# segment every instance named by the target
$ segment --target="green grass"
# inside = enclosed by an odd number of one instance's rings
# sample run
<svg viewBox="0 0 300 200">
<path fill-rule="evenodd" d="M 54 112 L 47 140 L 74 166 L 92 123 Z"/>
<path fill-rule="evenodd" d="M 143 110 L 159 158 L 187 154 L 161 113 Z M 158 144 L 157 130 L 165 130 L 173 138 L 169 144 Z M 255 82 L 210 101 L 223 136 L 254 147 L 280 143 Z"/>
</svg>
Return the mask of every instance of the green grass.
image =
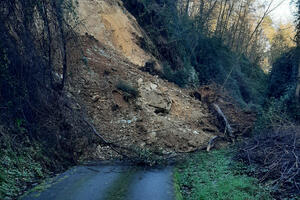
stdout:
<svg viewBox="0 0 300 200">
<path fill-rule="evenodd" d="M 176 196 L 176 200 L 181 200 L 185 199 L 190 200 L 258 200 L 256 199 L 264 200 L 271 199 L 269 193 L 260 186 L 257 179 L 248 176 L 242 173 L 246 169 L 242 164 L 232 160 L 232 157 L 228 150 L 220 150 L 207 153 L 203 152 L 203 153 L 196 154 L 190 158 L 187 162 L 176 167 L 174 175 Z"/>
</svg>

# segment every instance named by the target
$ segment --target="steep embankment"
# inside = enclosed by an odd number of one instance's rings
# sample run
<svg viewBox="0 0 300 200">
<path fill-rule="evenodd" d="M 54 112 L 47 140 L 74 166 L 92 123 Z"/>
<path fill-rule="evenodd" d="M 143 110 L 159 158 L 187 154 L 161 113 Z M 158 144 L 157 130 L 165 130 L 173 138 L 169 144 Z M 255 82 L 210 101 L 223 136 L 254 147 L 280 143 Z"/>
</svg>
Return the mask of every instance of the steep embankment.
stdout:
<svg viewBox="0 0 300 200">
<path fill-rule="evenodd" d="M 83 25 L 80 29 L 81 34 L 86 32 L 90 35 L 94 36 L 97 40 L 102 42 L 106 46 L 111 48 L 122 54 L 125 57 L 132 63 L 137 65 L 142 66 L 150 59 L 154 57 L 147 53 L 137 44 L 143 39 L 146 39 L 146 35 L 140 27 L 135 19 L 122 5 L 122 1 L 116 0 L 109 1 L 101 0 L 90 0 L 84 1 L 80 0 L 79 3 L 78 12 L 80 20 Z"/>
<path fill-rule="evenodd" d="M 0 1 L 0 111 L 0 199 L 14 199 L 35 183 L 50 174 L 64 170 L 81 160 L 82 153 L 93 149 L 93 144 L 98 142 L 83 119 L 83 114 L 71 108 L 77 103 L 68 97 L 63 89 L 63 71 L 65 50 L 66 36 L 74 36 L 69 41 L 76 40 L 76 35 L 64 25 L 59 23 L 63 19 L 59 18 L 63 13 L 61 9 L 63 1 L 8 1 Z"/>
<path fill-rule="evenodd" d="M 166 154 L 189 152 L 205 148 L 210 140 L 216 136 L 223 136 L 224 127 L 222 123 L 222 119 L 218 119 L 216 114 L 211 106 L 214 102 L 219 104 L 234 125 L 235 134 L 244 134 L 250 131 L 254 119 L 252 114 L 242 111 L 232 104 L 232 100 L 225 95 L 218 94 L 217 89 L 212 87 L 204 87 L 198 91 L 183 89 L 165 80 L 142 71 L 141 66 L 153 56 L 143 50 L 139 45 L 138 36 L 141 40 L 148 41 L 147 37 L 137 23 L 133 16 L 129 14 L 123 6 L 121 1 L 95 0 L 88 1 L 79 1 L 79 16 L 86 25 L 80 29 L 82 47 L 84 54 L 83 61 L 79 66 L 73 66 L 68 86 L 69 96 L 78 100 L 80 105 L 78 109 L 82 109 L 86 111 L 97 131 L 107 140 L 127 148 L 140 149 L 147 149 Z M 95 158 L 106 159 L 117 155 L 106 145 L 108 144 L 98 145 L 97 151 L 93 153 Z M 243 123 L 244 118 L 247 123 Z"/>
</svg>

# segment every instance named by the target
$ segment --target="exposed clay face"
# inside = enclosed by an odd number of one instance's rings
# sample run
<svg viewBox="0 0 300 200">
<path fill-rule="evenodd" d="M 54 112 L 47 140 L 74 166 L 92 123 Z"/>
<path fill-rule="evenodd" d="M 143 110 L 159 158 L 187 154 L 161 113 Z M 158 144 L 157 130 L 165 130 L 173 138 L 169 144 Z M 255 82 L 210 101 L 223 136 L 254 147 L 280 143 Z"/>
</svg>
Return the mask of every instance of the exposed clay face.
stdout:
<svg viewBox="0 0 300 200">
<path fill-rule="evenodd" d="M 87 33 L 93 36 L 98 40 L 103 42 L 106 45 L 111 47 L 126 57 L 132 63 L 139 66 L 143 66 L 149 59 L 153 59 L 151 55 L 145 52 L 138 44 L 138 38 L 142 38 L 145 37 L 142 32 L 134 17 L 122 6 L 122 2 L 118 0 L 79 0 L 79 5 L 78 10 L 79 18 L 84 22 L 84 26 L 80 27 L 80 33 L 83 34 Z"/>
</svg>

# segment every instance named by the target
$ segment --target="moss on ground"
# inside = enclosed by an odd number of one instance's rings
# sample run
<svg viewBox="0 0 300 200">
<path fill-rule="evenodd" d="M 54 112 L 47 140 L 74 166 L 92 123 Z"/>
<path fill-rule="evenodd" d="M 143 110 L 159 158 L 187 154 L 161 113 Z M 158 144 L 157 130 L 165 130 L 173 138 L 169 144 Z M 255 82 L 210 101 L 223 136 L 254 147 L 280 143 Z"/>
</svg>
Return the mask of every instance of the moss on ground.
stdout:
<svg viewBox="0 0 300 200">
<path fill-rule="evenodd" d="M 185 199 L 190 200 L 256 200 L 258 199 L 263 200 L 271 199 L 269 192 L 261 186 L 255 178 L 247 176 L 245 172 L 246 167 L 242 164 L 232 159 L 232 154 L 227 150 L 219 150 L 217 151 L 213 151 L 209 153 L 204 152 L 193 155 L 188 161 L 176 167 L 174 174 L 176 198 L 177 200 L 181 200 Z"/>
</svg>

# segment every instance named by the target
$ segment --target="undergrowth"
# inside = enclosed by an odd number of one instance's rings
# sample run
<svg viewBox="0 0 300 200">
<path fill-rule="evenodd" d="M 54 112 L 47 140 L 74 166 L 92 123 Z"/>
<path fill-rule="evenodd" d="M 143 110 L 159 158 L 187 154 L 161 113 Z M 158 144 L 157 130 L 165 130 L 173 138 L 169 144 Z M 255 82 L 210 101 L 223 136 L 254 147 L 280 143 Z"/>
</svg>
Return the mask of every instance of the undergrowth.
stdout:
<svg viewBox="0 0 300 200">
<path fill-rule="evenodd" d="M 116 88 L 122 91 L 124 96 L 125 101 L 126 100 L 129 100 L 131 98 L 137 98 L 139 94 L 139 93 L 138 89 L 133 86 L 129 83 L 122 80 L 117 83 Z"/>
<path fill-rule="evenodd" d="M 41 179 L 45 178 L 45 176 L 49 173 L 45 168 L 44 170 L 43 166 L 35 159 L 42 156 L 40 147 L 36 146 L 30 146 L 32 147 L 23 148 L 22 151 L 15 151 L 10 148 L 0 150 L 0 199 L 9 199 L 14 198 L 22 194 L 24 190 L 25 190 L 29 187 L 34 183 Z"/>
<path fill-rule="evenodd" d="M 299 187 L 300 183 L 299 161 L 298 157 L 300 156 L 300 139 L 299 128 L 290 126 L 291 127 L 282 127 L 276 130 L 271 129 L 256 135 L 254 137 L 244 141 L 239 144 L 239 152 L 236 156 L 236 159 L 240 160 L 250 166 L 247 174 L 258 178 L 260 182 L 269 186 L 272 195 L 277 199 L 290 199 L 292 200 L 300 198 L 300 191 Z"/>
<path fill-rule="evenodd" d="M 232 159 L 231 152 L 228 150 L 219 150 L 208 153 L 204 152 L 193 155 L 188 161 L 183 164 L 180 164 L 175 170 L 174 177 L 175 181 L 176 197 L 177 200 L 236 200 L 258 200 L 256 199 L 264 200 L 271 199 L 268 191 L 260 186 L 257 179 L 250 177 L 245 174 L 246 170 L 246 166 Z"/>
</svg>

